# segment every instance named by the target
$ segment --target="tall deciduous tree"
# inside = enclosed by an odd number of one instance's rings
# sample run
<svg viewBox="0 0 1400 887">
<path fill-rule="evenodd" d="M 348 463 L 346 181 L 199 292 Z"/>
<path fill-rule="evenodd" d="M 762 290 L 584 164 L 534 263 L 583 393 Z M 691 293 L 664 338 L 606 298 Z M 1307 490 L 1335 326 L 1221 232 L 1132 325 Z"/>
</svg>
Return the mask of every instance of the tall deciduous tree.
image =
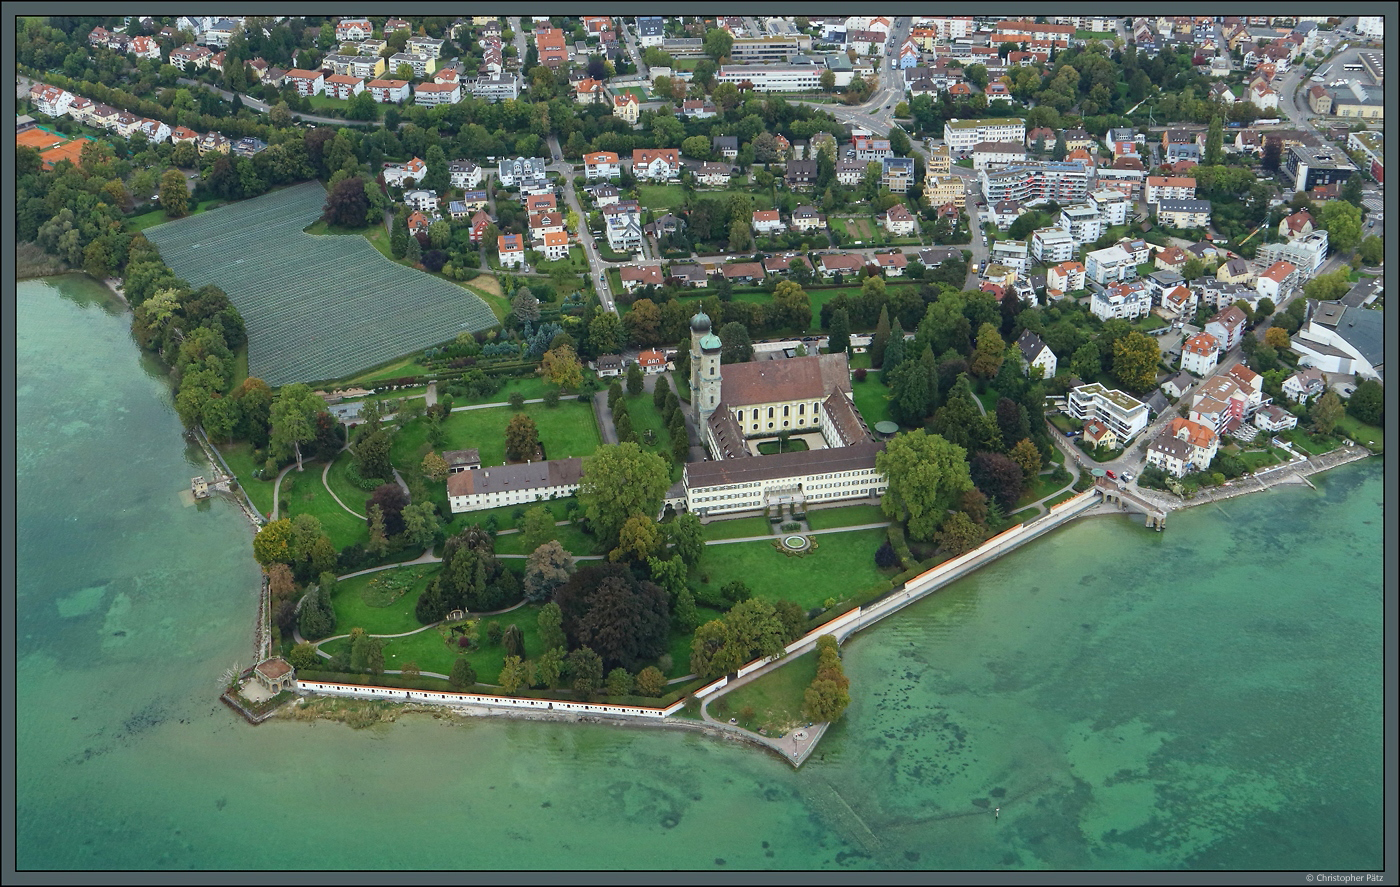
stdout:
<svg viewBox="0 0 1400 887">
<path fill-rule="evenodd" d="M 560 585 L 567 581 L 574 568 L 574 560 L 571 554 L 562 547 L 558 541 L 550 540 L 537 547 L 528 558 L 524 582 L 524 588 L 528 601 L 537 602 L 548 599 Z"/>
<path fill-rule="evenodd" d="M 881 502 L 882 511 L 891 519 L 908 521 L 909 535 L 916 540 L 929 540 L 961 493 L 972 487 L 965 450 L 937 435 L 919 431 L 897 435 L 876 458 L 876 467 L 888 480 L 888 488 Z"/>
<path fill-rule="evenodd" d="M 578 499 L 597 536 L 613 548 L 624 523 L 634 514 L 653 516 L 659 511 L 662 499 L 670 484 L 668 469 L 664 460 L 654 453 L 645 452 L 636 443 L 623 443 L 616 446 L 600 448 L 585 464 L 578 494 Z"/>
<path fill-rule="evenodd" d="M 161 177 L 159 197 L 162 208 L 170 218 L 180 218 L 187 214 L 189 194 L 185 176 L 177 169 L 168 169 Z"/>
<path fill-rule="evenodd" d="M 1314 401 L 1309 410 L 1309 416 L 1313 424 L 1314 431 L 1321 435 L 1330 435 L 1344 411 L 1342 403 L 1338 395 L 1329 389 Z"/>
<path fill-rule="evenodd" d="M 995 376 L 1004 359 L 1006 346 L 996 327 L 989 323 L 983 323 L 979 331 L 977 341 L 970 365 L 971 371 L 985 379 Z"/>
<path fill-rule="evenodd" d="M 1113 376 L 1130 392 L 1139 393 L 1151 390 L 1156 384 L 1156 368 L 1160 360 L 1160 349 L 1155 339 L 1137 331 L 1133 331 L 1113 342 Z"/>
<path fill-rule="evenodd" d="M 369 203 L 363 179 L 356 176 L 342 180 L 335 185 L 328 197 L 324 207 L 323 218 L 328 224 L 352 228 L 360 228 L 366 224 Z"/>
<path fill-rule="evenodd" d="M 505 434 L 506 454 L 508 461 L 518 462 L 533 458 L 539 447 L 539 440 L 537 426 L 533 419 L 524 414 L 516 414 L 508 423 Z"/>
<path fill-rule="evenodd" d="M 562 613 L 564 631 L 574 645 L 592 647 L 608 666 L 619 665 L 634 670 L 664 652 L 670 625 L 670 609 L 666 593 L 651 581 L 638 581 L 626 567 L 614 563 L 582 567 L 556 592 L 555 599 Z"/>
<path fill-rule="evenodd" d="M 585 646 L 571 652 L 567 659 L 570 673 L 573 679 L 573 690 L 578 697 L 586 701 L 591 699 L 603 685 L 604 662 L 597 652 Z"/>
<path fill-rule="evenodd" d="M 564 390 L 575 389 L 582 384 L 582 367 L 572 345 L 564 342 L 545 352 L 541 360 L 540 370 L 546 381 L 559 387 Z"/>
<path fill-rule="evenodd" d="M 718 334 L 721 341 L 721 364 L 742 363 L 753 359 L 753 348 L 748 327 L 742 323 L 735 321 L 726 324 L 719 329 Z"/>
<path fill-rule="evenodd" d="M 312 440 L 315 435 L 315 417 L 325 406 L 325 401 L 313 393 L 307 385 L 297 382 L 281 389 L 271 408 L 271 445 L 284 450 L 289 447 L 295 450 L 298 471 L 303 470 L 300 444 Z"/>
</svg>

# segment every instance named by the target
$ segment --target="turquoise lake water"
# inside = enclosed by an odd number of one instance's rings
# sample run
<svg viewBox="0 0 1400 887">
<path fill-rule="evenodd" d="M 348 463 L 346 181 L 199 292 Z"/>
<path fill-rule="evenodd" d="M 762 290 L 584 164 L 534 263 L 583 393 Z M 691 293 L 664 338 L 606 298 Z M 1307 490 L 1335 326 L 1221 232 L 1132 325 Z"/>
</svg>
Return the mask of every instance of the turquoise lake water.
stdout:
<svg viewBox="0 0 1400 887">
<path fill-rule="evenodd" d="M 416 716 L 359 732 L 331 722 L 245 724 L 216 700 L 224 670 L 249 664 L 257 582 L 249 524 L 229 501 L 185 505 L 179 493 L 206 468 L 182 438 L 165 378 L 133 345 L 128 316 L 94 280 L 71 275 L 18 284 L 17 864 L 20 869 L 350 868 L 971 869 L 1373 869 L 1382 866 L 1382 471 L 1378 460 L 1337 469 L 1302 485 L 1173 514 L 1163 534 L 1118 517 L 1086 520 L 1032 544 L 851 640 L 844 655 L 855 702 L 800 772 L 762 752 L 687 734 L 490 720 L 461 723 Z"/>
</svg>

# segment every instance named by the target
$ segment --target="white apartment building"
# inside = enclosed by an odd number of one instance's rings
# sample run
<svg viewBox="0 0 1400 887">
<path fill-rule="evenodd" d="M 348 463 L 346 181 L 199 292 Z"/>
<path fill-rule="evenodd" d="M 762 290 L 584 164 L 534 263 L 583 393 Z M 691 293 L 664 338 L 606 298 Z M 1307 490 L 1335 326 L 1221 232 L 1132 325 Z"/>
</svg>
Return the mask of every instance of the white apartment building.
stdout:
<svg viewBox="0 0 1400 887">
<path fill-rule="evenodd" d="M 1296 267 L 1299 275 L 1310 277 L 1318 271 L 1325 261 L 1328 254 L 1328 231 L 1319 229 L 1303 237 L 1290 241 L 1261 244 L 1256 255 L 1256 262 L 1266 267 L 1278 262 L 1286 262 Z"/>
<path fill-rule="evenodd" d="M 1147 176 L 1144 183 L 1144 199 L 1149 206 L 1157 204 L 1161 199 L 1195 199 L 1196 181 L 1193 177 L 1159 176 Z"/>
<path fill-rule="evenodd" d="M 1220 341 L 1213 335 L 1206 332 L 1200 332 L 1186 339 L 1182 346 L 1181 355 L 1181 368 L 1201 377 L 1209 376 L 1215 369 L 1220 349 Z"/>
<path fill-rule="evenodd" d="M 1025 120 L 1021 118 L 997 118 L 962 120 L 954 118 L 945 122 L 944 142 L 953 151 L 965 154 L 980 142 L 1015 142 L 1024 144 L 1025 134 Z"/>
<path fill-rule="evenodd" d="M 1086 273 L 1089 278 L 1103 286 L 1117 282 L 1137 279 L 1136 265 L 1132 257 L 1120 244 L 1105 248 L 1087 253 L 1085 259 Z"/>
<path fill-rule="evenodd" d="M 1054 200 L 1062 204 L 1083 200 L 1094 187 L 1096 171 L 1090 164 L 1073 161 L 1027 161 L 996 170 L 983 170 L 980 174 L 982 190 L 989 204 L 1008 199 L 1027 205 L 1047 200 Z"/>
<path fill-rule="evenodd" d="M 1058 227 L 1048 227 L 1036 230 L 1032 234 L 1030 244 L 1031 254 L 1037 261 L 1045 263 L 1060 263 L 1072 260 L 1075 256 L 1076 246 L 1073 238 L 1066 229 Z"/>
<path fill-rule="evenodd" d="M 762 92 L 815 92 L 820 90 L 820 76 L 826 67 L 813 65 L 723 65 L 716 77 L 717 82 L 737 84 L 747 81 L 752 82 L 754 90 Z"/>
<path fill-rule="evenodd" d="M 1130 206 L 1128 198 L 1119 190 L 1112 188 L 1101 188 L 1088 195 L 1089 203 L 1100 215 L 1106 224 L 1110 226 L 1126 224 L 1128 218 Z"/>
<path fill-rule="evenodd" d="M 990 254 L 990 262 L 1001 264 L 1014 269 L 1018 275 L 1025 275 L 1028 267 L 1029 251 L 1026 241 L 1004 240 L 993 243 Z"/>
<path fill-rule="evenodd" d="M 1149 409 L 1146 404 L 1119 390 L 1111 390 L 1099 383 L 1091 383 L 1071 389 L 1066 408 L 1067 412 L 1081 420 L 1097 419 L 1113 430 L 1119 441 L 1124 446 L 1147 426 Z"/>
<path fill-rule="evenodd" d="M 1094 207 L 1086 204 L 1079 204 L 1064 207 L 1061 211 L 1057 226 L 1068 231 L 1076 246 L 1094 242 L 1102 236 L 1106 228 L 1104 219 Z"/>
<path fill-rule="evenodd" d="M 1151 290 L 1140 281 L 1128 281 L 1110 285 L 1100 291 L 1096 291 L 1091 298 L 1090 312 L 1102 320 L 1117 318 L 1131 320 L 1148 314 L 1152 307 Z"/>
</svg>

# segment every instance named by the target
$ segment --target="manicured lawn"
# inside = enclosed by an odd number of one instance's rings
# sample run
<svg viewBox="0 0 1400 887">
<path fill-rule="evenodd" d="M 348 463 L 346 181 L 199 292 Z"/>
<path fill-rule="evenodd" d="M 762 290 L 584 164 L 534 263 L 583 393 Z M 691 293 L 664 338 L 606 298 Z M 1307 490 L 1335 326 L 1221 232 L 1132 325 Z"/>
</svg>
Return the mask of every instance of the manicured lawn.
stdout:
<svg viewBox="0 0 1400 887">
<path fill-rule="evenodd" d="M 1057 411 L 1046 418 L 1058 429 L 1066 434 L 1072 431 L 1078 430 L 1082 430 L 1083 423 L 1066 414 Z"/>
<path fill-rule="evenodd" d="M 759 453 L 763 455 L 771 455 L 783 452 L 796 452 L 809 450 L 809 446 L 805 440 L 798 438 L 785 441 L 775 440 L 765 441 L 758 445 Z"/>
<path fill-rule="evenodd" d="M 580 274 L 586 274 L 589 270 L 583 247 L 578 244 L 573 244 L 566 259 L 552 261 L 542 260 L 536 266 L 538 271 L 547 274 L 556 269 L 562 268 Z"/>
<path fill-rule="evenodd" d="M 321 479 L 324 462 L 306 462 L 304 471 L 299 473 L 294 469 L 286 474 L 281 483 L 279 517 L 292 517 L 302 514 L 309 514 L 317 518 L 337 550 L 368 539 L 368 531 L 366 522 L 344 510 L 328 492 Z M 361 503 L 350 499 L 346 504 L 355 507 Z"/>
<path fill-rule="evenodd" d="M 428 372 L 428 368 L 419 362 L 418 358 L 421 351 L 414 354 L 389 363 L 380 368 L 363 373 L 345 380 L 346 386 L 356 386 L 367 385 L 379 381 L 407 376 L 413 376 L 422 375 Z"/>
<path fill-rule="evenodd" d="M 1034 481 L 1018 501 L 1018 506 L 1025 506 L 1042 498 L 1049 495 L 1056 490 L 1068 485 L 1068 480 L 1064 483 L 1059 483 L 1052 481 L 1049 475 L 1037 475 Z"/>
<path fill-rule="evenodd" d="M 722 695 L 708 706 L 710 713 L 715 716 L 727 715 L 739 719 L 739 727 L 755 732 L 763 728 L 769 737 L 778 737 L 786 734 L 789 730 L 808 723 L 803 711 L 805 691 L 816 676 L 817 666 L 816 650 L 811 650 L 743 686 Z M 754 712 L 751 718 L 742 717 L 742 713 L 751 708 Z"/>
<path fill-rule="evenodd" d="M 711 586 L 721 587 L 732 580 L 741 580 L 753 589 L 755 597 L 773 601 L 788 598 L 806 609 L 820 607 L 827 598 L 841 599 L 886 578 L 885 573 L 876 568 L 873 555 L 887 537 L 884 528 L 812 537 L 819 549 L 801 558 L 790 557 L 775 550 L 769 541 L 747 542 L 707 547 L 701 563 L 701 570 L 709 573 Z"/>
<path fill-rule="evenodd" d="M 894 420 L 889 411 L 889 402 L 890 390 L 880 382 L 878 371 L 871 371 L 864 381 L 852 381 L 852 392 L 855 405 L 868 426 L 873 430 L 877 422 Z"/>
<path fill-rule="evenodd" d="M 1146 332 L 1152 330 L 1167 326 L 1168 322 L 1162 318 L 1154 314 L 1148 314 L 1141 318 L 1136 325 L 1136 329 Z"/>
<path fill-rule="evenodd" d="M 597 554 L 598 541 L 594 536 L 584 533 L 575 523 L 564 526 L 555 526 L 555 539 L 569 552 L 575 556 Z M 495 551 L 499 554 L 519 554 L 528 555 L 532 553 L 524 547 L 524 533 L 502 533 L 496 537 Z"/>
<path fill-rule="evenodd" d="M 547 459 L 590 456 L 600 444 L 596 423 L 591 404 L 565 400 L 553 409 L 541 404 L 526 404 L 519 411 L 535 419 Z M 446 434 L 438 451 L 472 448 L 479 448 L 483 467 L 494 467 L 505 463 L 505 428 L 517 411 L 509 407 L 453 412 L 443 424 Z M 419 419 L 412 422 L 395 434 L 391 455 L 394 465 L 402 471 L 416 469 L 428 451 L 426 419 Z"/>
<path fill-rule="evenodd" d="M 1252 450 L 1239 453 L 1240 459 L 1253 471 L 1280 462 L 1286 462 L 1289 458 L 1280 450 L 1271 449 L 1261 450 Z"/>
<path fill-rule="evenodd" d="M 1374 452 L 1383 452 L 1384 446 L 1384 433 L 1382 428 L 1361 422 L 1353 416 L 1344 414 L 1337 424 L 1337 431 L 1357 443 L 1368 447 Z"/>
<path fill-rule="evenodd" d="M 766 518 L 759 516 L 721 520 L 705 525 L 703 529 L 705 540 L 741 538 L 753 536 L 760 536 L 771 535 L 769 522 Z"/>
<path fill-rule="evenodd" d="M 240 442 L 219 447 L 221 454 L 238 479 L 239 483 L 247 492 L 252 503 L 264 515 L 270 514 L 273 506 L 274 490 L 273 482 L 256 479 L 252 473 L 263 466 L 254 462 L 252 443 Z"/>
<path fill-rule="evenodd" d="M 492 292 L 485 288 L 468 283 L 459 283 L 460 286 L 478 296 L 490 306 L 497 319 L 503 321 L 506 315 L 511 309 L 508 301 L 504 296 Z M 474 279 L 476 281 L 488 281 L 495 282 L 494 278 L 484 274 Z"/>
<path fill-rule="evenodd" d="M 499 391 L 485 397 L 460 397 L 453 395 L 454 407 L 484 403 L 507 403 L 511 394 L 518 391 L 526 400 L 542 398 L 547 391 L 556 387 L 545 382 L 544 378 L 537 376 L 527 376 L 505 380 Z M 440 398 L 447 393 L 446 389 L 451 382 L 439 382 L 438 394 Z M 561 395 L 561 402 L 575 396 L 571 394 Z"/>
<path fill-rule="evenodd" d="M 995 415 L 996 404 L 999 396 L 995 390 L 989 388 L 981 393 L 973 393 L 988 414 Z"/>
<path fill-rule="evenodd" d="M 653 184 L 638 185 L 639 201 L 644 207 L 660 211 L 677 209 L 683 205 L 685 197 L 683 187 L 678 184 L 657 185 Z"/>
<path fill-rule="evenodd" d="M 470 525 L 485 525 L 493 515 L 497 522 L 498 529 L 515 528 L 527 508 L 537 504 L 549 508 L 556 521 L 568 519 L 567 509 L 577 501 L 574 497 L 559 498 L 529 505 L 513 505 L 456 514 L 449 523 L 447 530 L 449 534 L 458 532 Z"/>
<path fill-rule="evenodd" d="M 396 634 L 421 628 L 421 624 L 413 613 L 419 596 L 440 569 L 438 565 L 423 564 L 382 571 L 339 581 L 332 598 L 337 618 L 336 634 L 348 633 L 352 628 L 359 627 L 371 634 Z M 405 589 L 402 595 L 384 605 L 398 590 Z"/>
<path fill-rule="evenodd" d="M 163 209 L 158 208 L 147 212 L 129 217 L 125 223 L 126 231 L 142 231 L 146 229 L 173 220 L 168 217 Z M 217 204 L 223 204 L 222 198 L 210 198 L 196 203 L 183 218 L 201 213 Z"/>
<path fill-rule="evenodd" d="M 1057 495 L 1045 503 L 1046 507 L 1051 507 L 1074 497 L 1077 493 L 1073 490 L 1067 490 L 1064 492 Z"/>
<path fill-rule="evenodd" d="M 651 392 L 644 392 L 635 396 L 624 394 L 629 417 L 642 449 L 662 455 L 663 459 L 668 458 L 671 451 L 670 436 L 661 413 L 654 405 Z M 672 481 L 679 480 L 684 465 L 673 465 Z M 654 433 L 654 444 L 646 444 L 646 433 L 649 429 Z M 658 377 L 655 384 L 666 385 L 664 377 Z"/>
<path fill-rule="evenodd" d="M 852 505 L 837 508 L 809 509 L 807 513 L 807 520 L 810 527 L 815 530 L 885 522 L 889 520 L 883 513 L 878 505 Z"/>
<path fill-rule="evenodd" d="M 500 644 L 490 645 L 486 639 L 486 625 L 492 621 L 498 621 L 503 629 L 510 624 L 517 624 L 521 630 L 527 659 L 537 659 L 544 652 L 538 633 L 538 607 L 526 606 L 506 614 L 484 617 L 478 627 L 478 647 L 467 655 L 481 683 L 496 683 L 505 657 L 504 647 Z M 421 670 L 449 674 L 457 655 L 456 649 L 449 647 L 437 630 L 429 630 L 416 635 L 391 641 L 385 648 L 386 668 L 393 668 L 409 661 L 416 661 Z"/>
<path fill-rule="evenodd" d="M 373 491 L 366 491 L 351 483 L 346 473 L 346 468 L 352 464 L 353 454 L 347 450 L 338 454 L 325 478 L 325 482 L 344 504 L 361 513 L 365 502 Z"/>
<path fill-rule="evenodd" d="M 649 101 L 649 94 L 644 86 L 632 86 L 612 90 L 617 94 L 622 94 L 633 95 L 641 102 Z"/>
<path fill-rule="evenodd" d="M 1281 438 L 1289 441 L 1298 449 L 1310 455 L 1317 455 L 1329 451 L 1335 447 L 1337 443 L 1329 439 L 1322 441 L 1315 441 L 1309 433 L 1299 428 L 1294 428 L 1277 435 Z"/>
</svg>

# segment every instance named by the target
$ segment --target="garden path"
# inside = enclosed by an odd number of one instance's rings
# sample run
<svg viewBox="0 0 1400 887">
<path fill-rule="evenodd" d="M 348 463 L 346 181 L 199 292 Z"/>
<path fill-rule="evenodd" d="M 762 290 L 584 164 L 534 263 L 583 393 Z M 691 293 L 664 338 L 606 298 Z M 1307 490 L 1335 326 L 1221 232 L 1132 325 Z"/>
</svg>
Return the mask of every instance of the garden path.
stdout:
<svg viewBox="0 0 1400 887">
<path fill-rule="evenodd" d="M 274 520 L 278 519 L 279 513 L 279 504 L 280 484 L 286 473 L 295 467 L 295 462 L 283 468 L 279 473 L 274 484 L 274 503 L 271 518 Z"/>
<path fill-rule="evenodd" d="M 806 531 L 801 535 L 811 535 L 846 532 L 888 527 L 890 522 L 876 522 L 849 526 Z M 772 535 L 762 535 L 728 539 L 706 540 L 705 545 L 717 545 L 746 542 L 771 540 L 778 537 Z"/>
<path fill-rule="evenodd" d="M 328 481 L 328 472 L 334 460 L 326 462 L 322 475 L 322 482 L 327 491 L 336 502 L 346 511 L 356 517 L 363 520 L 367 519 L 365 515 L 360 514 L 352 509 L 343 502 L 329 486 Z M 348 441 L 341 451 L 349 451 L 349 446 Z"/>
</svg>

